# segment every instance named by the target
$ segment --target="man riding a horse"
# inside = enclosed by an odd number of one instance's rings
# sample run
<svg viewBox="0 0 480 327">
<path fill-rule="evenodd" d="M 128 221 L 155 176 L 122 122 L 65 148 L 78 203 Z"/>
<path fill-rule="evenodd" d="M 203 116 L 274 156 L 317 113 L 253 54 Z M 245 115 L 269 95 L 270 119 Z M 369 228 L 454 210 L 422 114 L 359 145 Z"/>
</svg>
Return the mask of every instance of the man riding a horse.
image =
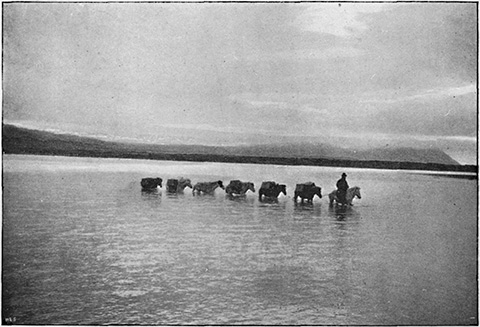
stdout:
<svg viewBox="0 0 480 327">
<path fill-rule="evenodd" d="M 347 203 L 346 197 L 349 186 L 346 180 L 347 175 L 345 174 L 347 173 L 342 173 L 341 179 L 338 180 L 336 184 L 337 190 L 337 197 L 340 203 L 344 204 Z"/>
</svg>

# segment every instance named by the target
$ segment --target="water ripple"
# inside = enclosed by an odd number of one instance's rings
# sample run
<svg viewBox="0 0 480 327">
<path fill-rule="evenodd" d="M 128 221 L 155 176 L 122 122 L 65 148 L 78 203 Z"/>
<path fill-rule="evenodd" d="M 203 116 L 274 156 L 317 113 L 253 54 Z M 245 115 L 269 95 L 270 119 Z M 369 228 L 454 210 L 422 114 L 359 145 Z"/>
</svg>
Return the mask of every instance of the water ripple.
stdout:
<svg viewBox="0 0 480 327">
<path fill-rule="evenodd" d="M 139 179 L 144 173 L 95 171 L 34 172 L 31 168 L 29 173 L 5 173 L 3 234 L 3 293 L 4 313 L 17 319 L 19 324 L 126 324 L 158 325 L 181 324 L 291 324 L 295 325 L 410 324 L 470 324 L 476 313 L 476 250 L 475 200 L 467 195 L 475 191 L 475 183 L 423 179 L 418 182 L 408 180 L 408 186 L 423 196 L 429 207 L 401 197 L 389 179 L 375 173 L 362 173 L 363 179 L 357 181 L 365 190 L 365 200 L 351 208 L 330 207 L 326 201 L 317 199 L 312 204 L 295 204 L 291 197 L 281 196 L 276 202 L 259 202 L 256 193 L 232 200 L 220 190 L 213 195 L 194 196 L 189 192 L 173 196 L 160 191 L 146 193 L 140 191 Z M 301 167 L 284 168 L 276 178 L 292 185 L 298 180 L 309 180 L 313 171 L 320 178 L 335 180 L 337 172 Z M 253 165 L 239 168 L 259 185 L 264 170 Z M 209 174 L 195 177 L 204 180 L 219 178 L 213 170 Z"/>
</svg>

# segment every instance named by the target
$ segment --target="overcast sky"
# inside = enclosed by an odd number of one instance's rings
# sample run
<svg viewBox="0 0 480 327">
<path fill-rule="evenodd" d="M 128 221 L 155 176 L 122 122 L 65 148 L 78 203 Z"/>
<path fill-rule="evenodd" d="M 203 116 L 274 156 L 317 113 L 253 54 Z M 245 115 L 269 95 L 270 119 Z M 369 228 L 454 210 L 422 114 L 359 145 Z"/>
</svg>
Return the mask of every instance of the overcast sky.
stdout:
<svg viewBox="0 0 480 327">
<path fill-rule="evenodd" d="M 139 139 L 155 142 L 183 142 L 203 144 L 241 144 L 271 142 L 295 137 L 314 142 L 329 142 L 344 146 L 389 146 L 396 144 L 440 147 L 461 163 L 475 163 L 477 126 L 477 5 L 472 3 L 184 3 L 3 3 L 3 10 L 3 84 L 3 121 L 29 127 L 121 139 Z"/>
</svg>

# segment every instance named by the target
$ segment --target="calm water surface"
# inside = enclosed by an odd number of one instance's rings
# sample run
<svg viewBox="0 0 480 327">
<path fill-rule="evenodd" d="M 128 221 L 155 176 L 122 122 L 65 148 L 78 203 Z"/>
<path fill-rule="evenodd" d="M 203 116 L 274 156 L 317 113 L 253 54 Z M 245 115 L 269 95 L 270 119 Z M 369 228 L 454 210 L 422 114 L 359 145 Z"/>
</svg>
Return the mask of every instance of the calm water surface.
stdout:
<svg viewBox="0 0 480 327">
<path fill-rule="evenodd" d="M 143 324 L 148 325 L 171 324 L 359 324 L 460 325 L 477 324 L 477 181 L 395 171 L 261 165 L 51 157 L 6 155 L 3 159 L 3 317 L 18 324 Z M 191 178 L 192 182 L 239 179 L 254 182 L 257 190 L 262 181 L 271 180 L 287 184 L 287 196 L 280 195 L 278 202 L 260 203 L 255 192 L 243 198 L 229 199 L 220 188 L 211 196 L 193 196 L 188 188 L 184 194 L 168 195 L 164 189 L 151 193 L 140 192 L 140 178 L 157 176 L 165 179 L 183 176 Z M 354 207 L 343 210 L 329 207 L 327 197 L 343 170 L 347 172 L 350 186 L 361 186 L 362 200 L 354 199 Z M 313 205 L 295 205 L 292 198 L 295 183 L 313 181 L 322 187 L 323 199 L 315 199 Z"/>
</svg>

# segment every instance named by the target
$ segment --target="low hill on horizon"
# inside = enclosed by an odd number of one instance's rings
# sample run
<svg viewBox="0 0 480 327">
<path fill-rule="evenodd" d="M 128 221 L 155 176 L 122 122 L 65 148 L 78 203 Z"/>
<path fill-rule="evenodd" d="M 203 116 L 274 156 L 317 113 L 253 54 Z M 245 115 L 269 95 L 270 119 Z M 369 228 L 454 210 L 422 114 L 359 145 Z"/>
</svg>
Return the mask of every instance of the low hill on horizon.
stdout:
<svg viewBox="0 0 480 327">
<path fill-rule="evenodd" d="M 284 144 L 270 144 L 232 147 L 229 152 L 249 156 L 285 157 L 318 158 L 349 160 L 364 160 L 406 162 L 433 163 L 449 165 L 461 165 L 456 161 L 440 149 L 421 149 L 409 147 L 399 147 L 373 148 L 366 150 L 361 150 L 347 149 L 322 143 L 286 143 Z"/>
<path fill-rule="evenodd" d="M 457 170 L 463 166 L 439 149 L 390 148 L 363 150 L 351 150 L 324 144 L 302 143 L 267 144 L 239 146 L 171 145 L 125 143 L 105 141 L 91 137 L 86 137 L 69 134 L 57 134 L 45 131 L 29 129 L 12 125 L 4 124 L 2 130 L 3 152 L 7 154 L 28 154 L 96 157 L 129 158 L 163 160 L 209 161 L 222 162 L 238 162 L 315 165 L 396 169 L 429 169 L 428 164 L 435 170 Z"/>
</svg>

